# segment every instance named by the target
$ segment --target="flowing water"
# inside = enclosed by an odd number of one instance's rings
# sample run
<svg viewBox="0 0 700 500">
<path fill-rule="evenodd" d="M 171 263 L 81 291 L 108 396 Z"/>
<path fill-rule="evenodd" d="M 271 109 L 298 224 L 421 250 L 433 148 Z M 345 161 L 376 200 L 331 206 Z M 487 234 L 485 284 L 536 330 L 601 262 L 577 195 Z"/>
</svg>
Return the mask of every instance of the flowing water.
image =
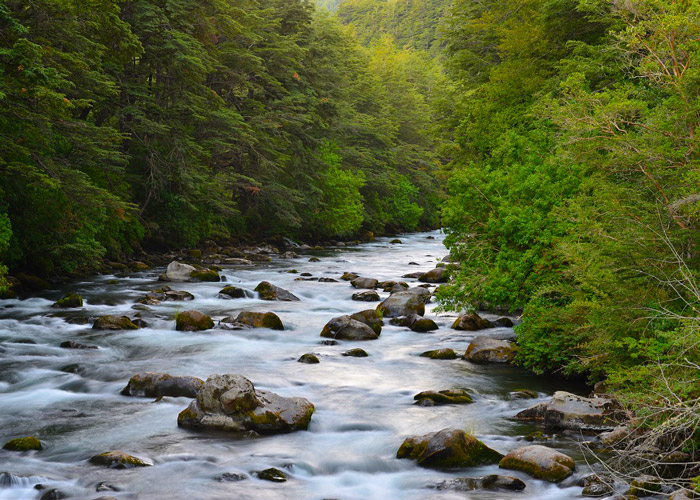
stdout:
<svg viewBox="0 0 700 500">
<path fill-rule="evenodd" d="M 579 451 L 580 436 L 562 435 L 547 444 L 576 457 L 578 474 L 556 486 L 510 471 L 529 484 L 522 493 L 442 491 L 429 486 L 448 478 L 498 473 L 497 465 L 452 472 L 421 469 L 411 460 L 397 460 L 394 455 L 405 437 L 451 427 L 466 429 L 502 453 L 528 443 L 521 438 L 537 428 L 511 419 L 518 411 L 543 401 L 560 388 L 582 393 L 586 389 L 570 387 L 562 379 L 537 377 L 515 367 L 473 364 L 460 360 L 432 360 L 418 355 L 425 350 L 447 347 L 463 352 L 474 334 L 449 329 L 455 314 L 435 314 L 430 303 L 425 315 L 435 319 L 441 329 L 427 334 L 385 324 L 379 340 L 321 345 L 320 330 L 330 318 L 377 306 L 350 300 L 354 289 L 345 280 L 334 283 L 296 281 L 290 269 L 336 279 L 346 270 L 377 279 L 396 279 L 409 272 L 431 269 L 446 253 L 440 232 L 402 235 L 403 245 L 391 245 L 386 238 L 367 244 L 328 249 L 314 253 L 321 262 L 309 262 L 310 253 L 293 260 L 277 259 L 250 267 L 224 268 L 227 283 L 251 290 L 263 279 L 296 293 L 301 302 L 267 302 L 256 298 L 229 300 L 216 297 L 222 283 L 183 283 L 170 286 L 196 295 L 192 302 L 163 302 L 146 319 L 150 327 L 134 331 L 100 332 L 66 321 L 76 316 L 134 315 L 133 303 L 147 291 L 159 288 L 158 270 L 114 276 L 99 276 L 35 298 L 0 301 L 0 444 L 12 438 L 35 434 L 45 445 L 41 452 L 18 453 L 0 450 L 0 488 L 0 499 L 40 498 L 35 484 L 58 489 L 68 498 L 95 498 L 105 495 L 126 499 L 370 499 L 566 499 L 581 496 L 575 480 L 588 470 Z M 227 435 L 178 429 L 176 415 L 190 403 L 186 398 L 145 399 L 119 395 L 130 376 L 143 370 L 204 377 L 216 373 L 239 373 L 252 380 L 256 387 L 287 396 L 303 396 L 317 407 L 308 431 L 275 436 Z M 273 311 L 283 319 L 286 331 L 254 330 L 183 333 L 175 330 L 174 314 L 193 308 L 219 319 L 246 310 Z M 424 407 L 413 405 L 413 395 L 420 391 L 467 387 L 475 399 L 471 405 Z M 119 471 L 88 465 L 88 457 L 113 449 L 152 459 L 156 466 Z M 74 291 L 86 298 L 84 310 L 61 312 L 49 306 L 66 291 Z M 252 472 L 271 467 L 283 469 L 290 475 L 286 484 L 258 480 Z M 538 400 L 513 400 L 508 393 L 524 388 L 539 392 Z M 67 340 L 100 346 L 95 350 L 63 349 L 58 344 Z M 344 357 L 340 354 L 351 347 L 363 347 L 370 355 L 366 358 Z M 309 365 L 296 362 L 301 353 L 316 352 L 321 364 Z M 247 478 L 236 483 L 216 480 L 223 473 L 239 473 Z M 95 487 L 104 481 L 120 490 L 98 493 Z M 478 334 L 507 335 L 512 330 L 498 327 Z"/>
</svg>

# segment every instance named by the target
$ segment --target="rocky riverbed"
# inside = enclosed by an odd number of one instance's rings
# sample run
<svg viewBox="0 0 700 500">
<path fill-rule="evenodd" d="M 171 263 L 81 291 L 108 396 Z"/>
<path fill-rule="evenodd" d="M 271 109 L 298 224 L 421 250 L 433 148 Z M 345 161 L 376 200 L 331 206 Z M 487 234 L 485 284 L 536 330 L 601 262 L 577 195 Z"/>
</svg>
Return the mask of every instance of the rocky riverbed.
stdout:
<svg viewBox="0 0 700 500">
<path fill-rule="evenodd" d="M 597 419 L 595 429 L 577 430 L 576 407 L 598 412 L 598 401 L 574 401 L 561 390 L 587 396 L 589 388 L 569 385 L 559 377 L 538 377 L 511 365 L 515 318 L 436 314 L 430 295 L 443 279 L 441 261 L 446 254 L 440 232 L 403 235 L 398 243 L 383 238 L 366 244 L 271 255 L 270 261 L 223 263 L 219 273 L 173 265 L 174 281 L 158 281 L 165 268 L 100 276 L 31 297 L 0 301 L 0 444 L 15 442 L 0 452 L 0 499 L 104 498 L 133 499 L 428 499 L 480 498 L 557 500 L 582 497 L 584 479 L 591 471 L 581 452 L 581 442 L 612 426 L 605 415 Z"/>
</svg>

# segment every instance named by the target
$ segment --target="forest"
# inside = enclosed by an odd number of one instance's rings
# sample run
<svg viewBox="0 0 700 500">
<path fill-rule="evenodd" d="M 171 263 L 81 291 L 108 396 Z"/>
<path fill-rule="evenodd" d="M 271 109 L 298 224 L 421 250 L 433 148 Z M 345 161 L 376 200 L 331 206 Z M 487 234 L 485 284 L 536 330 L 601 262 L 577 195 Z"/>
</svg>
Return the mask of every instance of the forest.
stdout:
<svg viewBox="0 0 700 500">
<path fill-rule="evenodd" d="M 267 241 L 284 237 L 306 242 L 357 239 L 442 228 L 450 254 L 449 282 L 437 288 L 437 301 L 442 312 L 489 311 L 518 316 L 515 363 L 536 373 L 603 384 L 635 419 L 647 440 L 673 442 L 674 450 L 697 457 L 700 445 L 700 232 L 700 3 L 695 0 L 339 0 L 183 0 L 5 0 L 0 11 L 0 291 L 10 285 L 2 277 L 21 271 L 47 278 L 93 272 L 103 259 L 119 260 L 138 252 L 195 248 L 209 242 Z M 695 487 L 700 492 L 700 471 L 695 471 Z"/>
</svg>

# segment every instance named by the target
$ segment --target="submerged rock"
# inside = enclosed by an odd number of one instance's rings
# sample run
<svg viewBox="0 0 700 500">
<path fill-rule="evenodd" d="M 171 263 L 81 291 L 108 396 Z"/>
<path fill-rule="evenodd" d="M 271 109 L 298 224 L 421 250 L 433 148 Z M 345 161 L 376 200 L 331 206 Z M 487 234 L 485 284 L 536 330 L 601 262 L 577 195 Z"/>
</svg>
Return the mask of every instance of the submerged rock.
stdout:
<svg viewBox="0 0 700 500">
<path fill-rule="evenodd" d="M 359 292 L 352 295 L 352 299 L 353 301 L 376 302 L 382 300 L 377 292 L 372 290 L 372 291 Z"/>
<path fill-rule="evenodd" d="M 212 318 L 198 311 L 192 310 L 179 313 L 176 318 L 176 330 L 181 331 L 201 331 L 210 329 L 214 327 L 214 322 Z"/>
<path fill-rule="evenodd" d="M 92 328 L 98 330 L 135 330 L 139 328 L 136 324 L 134 324 L 128 316 L 117 316 L 107 315 L 98 318 L 93 324 Z"/>
<path fill-rule="evenodd" d="M 78 308 L 83 307 L 83 298 L 78 294 L 74 293 L 70 293 L 65 295 L 54 303 L 52 306 L 54 308 Z"/>
<path fill-rule="evenodd" d="M 445 360 L 451 360 L 457 358 L 457 354 L 453 349 L 449 348 L 441 348 L 443 349 L 425 351 L 419 356 L 423 357 L 427 357 L 432 359 Z"/>
<path fill-rule="evenodd" d="M 442 429 L 444 430 L 422 436 L 413 436 L 406 439 L 397 452 L 397 458 L 401 459 L 406 458 L 416 460 L 419 466 L 429 468 L 442 468 L 467 467 L 496 464 L 504 456 L 462 430 L 454 429 Z"/>
<path fill-rule="evenodd" d="M 324 327 L 320 335 L 324 337 L 342 340 L 376 340 L 379 336 L 369 325 L 345 315 L 330 320 Z"/>
<path fill-rule="evenodd" d="M 98 349 L 98 346 L 82 344 L 77 342 L 71 341 L 65 341 L 61 343 L 59 347 L 63 348 L 72 349 Z"/>
<path fill-rule="evenodd" d="M 270 392 L 256 390 L 251 382 L 241 375 L 226 374 L 209 377 L 193 402 L 178 415 L 178 425 L 182 427 L 211 429 L 232 432 L 252 430 L 262 434 L 284 433 L 307 429 L 314 410 L 314 405 L 304 398 L 286 398 Z"/>
<path fill-rule="evenodd" d="M 619 404 L 613 399 L 599 397 L 587 398 L 563 391 L 557 391 L 550 401 L 522 411 L 514 417 L 519 420 L 532 420 L 541 421 L 549 428 L 581 429 L 602 431 L 611 430 L 617 426 L 619 422 L 624 421 L 626 417 Z"/>
<path fill-rule="evenodd" d="M 489 321 L 480 317 L 477 313 L 473 313 L 461 315 L 453 324 L 452 329 L 463 331 L 475 331 L 483 329 L 492 328 L 493 324 Z"/>
<path fill-rule="evenodd" d="M 415 315 L 423 316 L 425 313 L 425 304 L 429 298 L 429 291 L 427 297 L 424 293 L 409 290 L 394 293 L 377 306 L 377 310 L 381 312 L 384 317 L 397 317 Z"/>
<path fill-rule="evenodd" d="M 426 391 L 419 393 L 414 396 L 414 400 L 419 404 L 423 401 L 429 400 L 435 405 L 462 404 L 468 404 L 474 402 L 466 390 L 462 389 L 447 389 L 449 390 L 433 391 Z"/>
<path fill-rule="evenodd" d="M 550 448 L 540 445 L 531 445 L 519 448 L 507 454 L 499 463 L 499 468 L 522 471 L 536 478 L 552 482 L 558 482 L 572 475 L 575 468 L 575 462 L 571 457 Z"/>
<path fill-rule="evenodd" d="M 307 364 L 316 364 L 320 363 L 320 361 L 316 354 L 310 353 L 304 353 L 297 361 L 297 362 Z"/>
<path fill-rule="evenodd" d="M 508 342 L 487 337 L 476 337 L 469 345 L 464 355 L 463 359 L 476 363 L 482 364 L 489 363 L 508 363 L 512 362 L 515 356 L 516 349 Z"/>
<path fill-rule="evenodd" d="M 274 482 L 287 482 L 287 477 L 284 472 L 276 468 L 269 468 L 264 470 L 256 472 L 256 474 L 259 479 Z"/>
<path fill-rule="evenodd" d="M 266 281 L 263 281 L 256 286 L 255 290 L 260 296 L 261 300 L 278 301 L 299 301 L 300 299 L 287 290 L 276 286 Z"/>
<path fill-rule="evenodd" d="M 88 460 L 92 465 L 105 466 L 114 469 L 126 469 L 130 468 L 151 466 L 154 464 L 149 460 L 139 458 L 125 453 L 121 451 L 109 451 L 92 457 Z"/>
<path fill-rule="evenodd" d="M 16 438 L 11 440 L 7 442 L 3 445 L 3 449 L 10 451 L 16 451 L 20 452 L 29 451 L 35 451 L 42 450 L 42 446 L 41 441 L 37 438 L 33 436 L 27 436 L 29 437 Z"/>
<path fill-rule="evenodd" d="M 141 372 L 131 377 L 125 388 L 120 393 L 125 396 L 137 396 L 155 398 L 166 396 L 175 397 L 187 397 L 194 398 L 205 383 L 197 377 L 187 376 L 173 376 L 165 373 L 147 372 Z"/>
<path fill-rule="evenodd" d="M 471 491 L 478 490 L 497 490 L 520 491 L 526 488 L 526 483 L 516 477 L 492 474 L 480 477 L 466 477 L 443 481 L 434 486 L 439 490 Z"/>
<path fill-rule="evenodd" d="M 447 276 L 444 268 L 435 268 L 425 273 L 418 277 L 418 281 L 426 283 L 443 283 L 447 282 Z"/>
</svg>

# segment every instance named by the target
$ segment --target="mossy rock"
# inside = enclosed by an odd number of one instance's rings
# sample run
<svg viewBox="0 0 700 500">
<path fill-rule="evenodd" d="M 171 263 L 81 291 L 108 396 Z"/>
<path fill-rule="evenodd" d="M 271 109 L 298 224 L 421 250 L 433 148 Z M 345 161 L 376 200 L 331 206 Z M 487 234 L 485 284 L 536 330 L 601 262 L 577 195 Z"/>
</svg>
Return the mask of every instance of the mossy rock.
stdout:
<svg viewBox="0 0 700 500">
<path fill-rule="evenodd" d="M 344 272 L 340 279 L 343 280 L 347 281 L 351 281 L 358 278 L 359 276 L 358 274 L 350 272 Z"/>
<path fill-rule="evenodd" d="M 144 271 L 151 270 L 151 267 L 147 264 L 141 261 L 132 261 L 129 265 L 130 269 L 134 271 Z"/>
<path fill-rule="evenodd" d="M 431 359 L 446 360 L 452 360 L 458 357 L 457 353 L 451 348 L 441 348 L 443 349 L 425 351 L 419 355 L 422 357 L 427 357 Z"/>
<path fill-rule="evenodd" d="M 181 331 L 201 331 L 210 329 L 214 327 L 214 322 L 212 318 L 198 311 L 190 310 L 192 311 L 185 311 L 178 314 L 176 318 L 176 330 Z"/>
<path fill-rule="evenodd" d="M 416 460 L 417 464 L 422 467 L 439 469 L 469 467 L 495 464 L 504 456 L 462 430 L 454 429 L 444 429 L 438 432 L 420 436 L 409 437 L 403 443 L 397 452 L 397 459 L 411 459 Z"/>
<path fill-rule="evenodd" d="M 631 481 L 629 490 L 626 495 L 633 495 L 639 497 L 651 496 L 661 491 L 662 487 L 661 480 L 657 477 L 649 475 L 642 475 Z"/>
<path fill-rule="evenodd" d="M 286 474 L 280 470 L 276 468 L 270 468 L 257 472 L 256 474 L 259 479 L 274 482 L 286 482 L 287 478 Z"/>
<path fill-rule="evenodd" d="M 368 353 L 363 349 L 359 348 L 354 348 L 349 350 L 342 353 L 342 356 L 349 357 L 368 357 Z"/>
<path fill-rule="evenodd" d="M 449 390 L 433 391 L 424 391 L 415 395 L 414 400 L 419 404 L 423 401 L 427 400 L 431 401 L 434 405 L 461 404 L 469 404 L 473 402 L 471 397 L 465 389 L 450 389 Z"/>
<path fill-rule="evenodd" d="M 545 434 L 541 431 L 535 431 L 523 437 L 525 440 L 530 442 L 539 441 L 546 441 L 550 439 L 550 437 Z"/>
<path fill-rule="evenodd" d="M 195 270 L 190 273 L 190 277 L 194 280 L 205 282 L 217 282 L 221 281 L 221 277 L 219 275 L 217 271 L 210 269 L 206 269 L 202 270 Z"/>
<path fill-rule="evenodd" d="M 301 356 L 297 361 L 300 363 L 311 364 L 316 364 L 321 363 L 319 359 L 315 354 L 311 353 L 306 353 Z"/>
<path fill-rule="evenodd" d="M 320 262 L 320 259 L 316 257 L 311 257 L 307 262 L 314 263 Z"/>
<path fill-rule="evenodd" d="M 388 243 L 393 244 L 402 244 L 402 241 L 399 239 L 393 239 Z"/>
<path fill-rule="evenodd" d="M 74 293 L 70 293 L 65 295 L 54 303 L 51 307 L 58 308 L 76 308 L 83 307 L 83 298 L 78 294 Z"/>
<path fill-rule="evenodd" d="M 139 327 L 131 321 L 130 317 L 124 316 L 118 316 L 107 315 L 98 318 L 93 324 L 92 328 L 98 330 L 137 330 Z"/>
<path fill-rule="evenodd" d="M 536 478 L 552 482 L 558 482 L 572 475 L 575 468 L 575 462 L 571 457 L 550 448 L 539 445 L 532 445 L 519 448 L 507 454 L 499 463 L 499 468 L 522 471 Z"/>
<path fill-rule="evenodd" d="M 27 436 L 29 437 L 16 438 L 9 441 L 3 446 L 3 449 L 11 451 L 25 452 L 26 451 L 42 450 L 42 446 L 41 441 L 37 438 L 33 436 Z"/>
<path fill-rule="evenodd" d="M 299 301 L 299 298 L 294 295 L 289 291 L 276 286 L 267 281 L 260 282 L 254 290 L 259 293 L 261 300 L 280 301 Z"/>
<path fill-rule="evenodd" d="M 350 318 L 365 324 L 371 328 L 377 335 L 381 334 L 383 324 L 383 320 L 381 314 L 377 310 L 373 309 L 368 309 L 361 311 L 357 312 L 350 315 Z"/>
<path fill-rule="evenodd" d="M 539 397 L 539 395 L 536 391 L 528 389 L 517 389 L 514 391 L 510 392 L 511 399 L 535 399 Z"/>
<path fill-rule="evenodd" d="M 88 460 L 92 465 L 105 466 L 114 469 L 126 469 L 138 467 L 145 467 L 154 465 L 151 461 L 142 459 L 125 453 L 121 451 L 109 451 L 92 457 Z"/>
<path fill-rule="evenodd" d="M 270 312 L 260 313 L 262 312 L 241 311 L 234 322 L 240 323 L 255 328 L 267 328 L 275 330 L 284 330 L 284 326 L 280 318 L 274 313 Z"/>
</svg>

